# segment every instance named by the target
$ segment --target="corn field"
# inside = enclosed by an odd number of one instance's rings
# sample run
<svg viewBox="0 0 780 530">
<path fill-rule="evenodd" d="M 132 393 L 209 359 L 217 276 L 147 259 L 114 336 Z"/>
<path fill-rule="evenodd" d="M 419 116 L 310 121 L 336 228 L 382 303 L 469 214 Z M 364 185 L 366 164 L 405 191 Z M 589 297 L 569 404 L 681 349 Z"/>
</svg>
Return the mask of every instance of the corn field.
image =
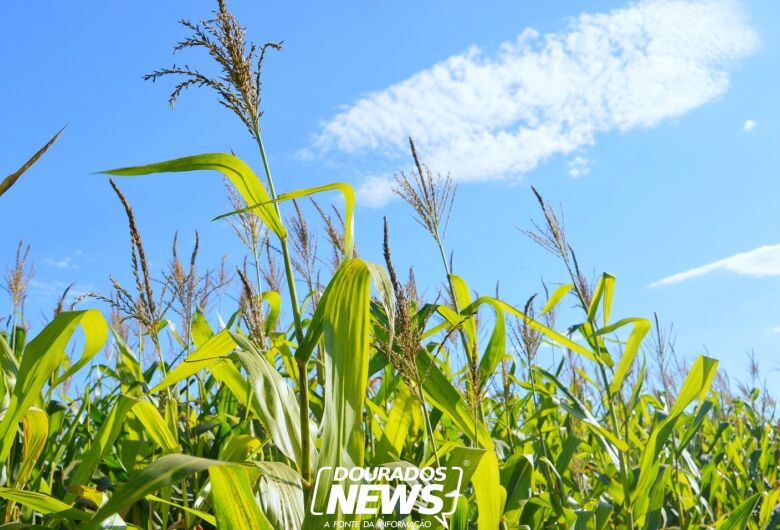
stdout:
<svg viewBox="0 0 780 530">
<path fill-rule="evenodd" d="M 353 232 L 355 193 L 348 184 L 338 183 L 278 193 L 262 136 L 260 74 L 265 55 L 282 47 L 276 43 L 254 46 L 222 0 L 212 19 L 183 25 L 192 33 L 176 49 L 203 53 L 220 72 L 212 78 L 191 67 L 164 68 L 146 76 L 151 81 L 176 80 L 171 105 L 189 89 L 210 89 L 221 104 L 237 116 L 258 147 L 250 160 L 227 153 L 211 153 L 105 171 L 129 225 L 131 286 L 112 279 L 110 293 L 87 293 L 65 308 L 65 292 L 48 323 L 32 333 L 22 310 L 30 276 L 29 251 L 21 243 L 6 275 L 9 314 L 0 337 L 0 464 L 0 529 L 270 529 L 379 528 L 522 529 L 780 529 L 780 426 L 770 394 L 757 383 L 732 392 L 712 357 L 677 360 L 659 318 L 627 317 L 611 313 L 617 279 L 605 273 L 592 280 L 584 274 L 556 210 L 535 190 L 539 219 L 524 234 L 559 260 L 558 280 L 520 305 L 473 291 L 449 261 L 446 232 L 457 191 L 453 181 L 430 170 L 410 138 L 410 171 L 397 174 L 395 192 L 407 203 L 425 238 L 441 253 L 441 284 L 426 301 L 412 277 L 401 279 L 392 262 L 392 227 L 385 222 L 383 264 L 361 260 Z M 123 179 L 203 170 L 224 179 L 231 210 L 220 216 L 246 247 L 246 261 L 234 271 L 198 268 L 198 240 L 190 256 L 182 260 L 175 240 L 169 268 L 159 278 L 151 269 L 131 205 L 120 190 Z M 452 509 L 443 515 L 375 509 L 361 514 L 326 509 L 328 488 L 336 481 L 329 469 L 406 467 L 447 469 L 444 481 L 458 486 Z M 0 186 L 2 195 L 57 141 L 57 136 Z M 233 297 L 237 308 L 224 321 L 211 311 L 216 296 Z M 338 193 L 342 199 L 333 209 L 318 202 L 325 193 Z"/>
</svg>

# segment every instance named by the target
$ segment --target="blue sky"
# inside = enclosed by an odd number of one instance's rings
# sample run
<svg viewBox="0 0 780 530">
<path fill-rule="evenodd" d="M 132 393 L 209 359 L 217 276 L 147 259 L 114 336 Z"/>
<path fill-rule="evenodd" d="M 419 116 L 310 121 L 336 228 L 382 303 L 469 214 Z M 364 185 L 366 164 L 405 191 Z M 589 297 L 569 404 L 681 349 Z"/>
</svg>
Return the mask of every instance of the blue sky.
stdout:
<svg viewBox="0 0 780 530">
<path fill-rule="evenodd" d="M 519 304 L 539 288 L 539 279 L 564 281 L 562 268 L 516 230 L 538 214 L 529 186 L 536 185 L 550 202 L 563 205 L 569 235 L 587 272 L 611 271 L 619 280 L 614 315 L 659 316 L 676 327 L 678 353 L 691 356 L 709 350 L 735 378 L 744 375 L 749 350 L 754 349 L 771 383 L 779 383 L 780 314 L 776 302 L 780 284 L 780 186 L 776 173 L 776 144 L 780 131 L 776 91 L 780 53 L 780 7 L 770 0 L 589 2 L 588 4 L 536 2 L 451 2 L 233 2 L 234 10 L 256 40 L 285 40 L 285 50 L 268 58 L 264 72 L 264 134 L 279 192 L 343 179 L 358 188 L 357 243 L 364 258 L 381 261 L 381 217 L 389 217 L 398 268 L 414 265 L 419 281 L 433 293 L 441 278 L 437 252 L 410 217 L 408 208 L 388 194 L 388 178 L 411 165 L 403 144 L 408 133 L 416 136 L 423 157 L 435 170 L 450 172 L 460 187 L 446 246 L 454 250 L 456 271 L 476 290 L 493 294 L 497 281 L 506 300 Z M 64 285 L 76 280 L 78 290 L 107 290 L 109 272 L 126 281 L 129 255 L 125 218 L 104 178 L 93 171 L 231 148 L 257 168 L 256 153 L 241 126 L 202 90 L 186 94 L 173 112 L 166 106 L 170 83 L 141 81 L 142 74 L 172 64 L 171 45 L 185 35 L 178 18 L 202 19 L 212 8 L 212 2 L 179 0 L 163 2 L 41 4 L 16 2 L 2 20 L 0 66 L 5 82 L 0 85 L 0 172 L 10 173 L 65 123 L 69 125 L 58 144 L 0 201 L 1 240 L 7 265 L 20 237 L 32 245 L 36 274 L 27 308 L 32 319 L 51 308 Z M 155 270 L 162 270 L 176 229 L 188 245 L 195 229 L 202 232 L 202 265 L 215 267 L 224 253 L 237 262 L 243 251 L 227 225 L 209 220 L 226 209 L 219 177 L 204 173 L 122 179 L 119 183 L 133 203 Z M 176 60 L 198 65 L 199 55 Z"/>
</svg>

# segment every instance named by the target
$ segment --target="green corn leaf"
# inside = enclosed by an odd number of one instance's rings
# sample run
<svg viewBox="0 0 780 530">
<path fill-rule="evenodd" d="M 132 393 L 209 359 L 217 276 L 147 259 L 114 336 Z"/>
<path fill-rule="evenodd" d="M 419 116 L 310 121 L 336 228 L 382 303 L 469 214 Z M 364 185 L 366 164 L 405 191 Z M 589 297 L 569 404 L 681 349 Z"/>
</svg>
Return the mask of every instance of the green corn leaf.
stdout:
<svg viewBox="0 0 780 530">
<path fill-rule="evenodd" d="M 20 363 L 18 377 L 7 410 L 0 424 L 0 461 L 7 461 L 17 430 L 17 424 L 33 403 L 40 398 L 42 389 L 51 376 L 59 369 L 65 358 L 65 349 L 76 329 L 80 324 L 84 331 L 85 340 L 82 358 L 92 356 L 103 347 L 107 337 L 108 327 L 101 314 L 96 310 L 62 312 L 50 323 L 26 346 Z"/>
<path fill-rule="evenodd" d="M 455 512 L 451 518 L 451 524 L 450 526 L 451 530 L 468 530 L 470 518 L 469 505 L 466 497 L 461 496 L 457 499 L 457 503 Z"/>
<path fill-rule="evenodd" d="M 596 334 L 598 336 L 611 333 L 629 324 L 633 324 L 633 328 L 628 338 L 620 360 L 614 372 L 613 378 L 609 385 L 610 391 L 613 395 L 619 392 L 627 375 L 629 374 L 644 338 L 650 329 L 651 325 L 649 320 L 641 318 L 629 318 L 618 321 L 614 324 L 610 325 L 599 330 Z"/>
<path fill-rule="evenodd" d="M 261 509 L 275 530 L 298 530 L 302 527 L 304 516 L 304 497 L 300 475 L 290 467 L 280 462 L 262 461 L 255 461 L 250 464 L 260 471 L 260 478 L 258 486 L 258 493 Z"/>
<path fill-rule="evenodd" d="M 562 393 L 566 396 L 567 400 L 554 400 L 566 411 L 582 421 L 585 426 L 594 433 L 612 461 L 617 464 L 619 462 L 618 451 L 628 451 L 626 443 L 618 438 L 611 432 L 600 424 L 598 420 L 589 410 L 586 405 L 570 392 L 566 385 L 561 382 L 556 376 L 536 366 L 535 370 L 554 383 Z"/>
<path fill-rule="evenodd" d="M 342 264 L 327 287 L 320 304 L 322 311 L 322 328 L 325 352 L 325 405 L 322 423 L 322 440 L 318 468 L 362 466 L 365 446 L 362 420 L 361 416 L 367 391 L 369 348 L 371 272 L 360 259 L 350 259 Z M 330 486 L 329 473 L 324 473 L 318 482 L 320 494 L 313 500 L 316 511 L 322 512 Z M 308 513 L 304 528 L 322 528 L 323 522 L 353 519 L 345 516 L 315 516 Z"/>
<path fill-rule="evenodd" d="M 352 257 L 354 246 L 354 219 L 355 197 L 354 189 L 349 184 L 338 182 L 320 186 L 302 189 L 284 193 L 279 195 L 275 201 L 269 199 L 255 203 L 251 203 L 245 208 L 225 213 L 213 219 L 216 220 L 265 207 L 271 204 L 299 198 L 327 191 L 340 191 L 345 201 L 345 208 L 344 223 L 345 227 L 344 240 L 344 255 L 348 258 Z"/>
<path fill-rule="evenodd" d="M 266 226 L 282 239 L 286 237 L 286 230 L 273 205 L 269 203 L 270 197 L 265 187 L 257 176 L 246 163 L 234 155 L 222 153 L 208 153 L 145 165 L 108 170 L 100 173 L 111 175 L 122 176 L 132 176 L 171 172 L 185 172 L 203 170 L 213 170 L 218 171 L 227 177 L 248 205 L 262 204 L 254 210 Z"/>
<path fill-rule="evenodd" d="M 644 447 L 639 468 L 639 475 L 631 494 L 634 505 L 634 513 L 636 521 L 641 521 L 645 516 L 649 506 L 653 485 L 656 480 L 662 460 L 660 456 L 679 419 L 687 407 L 697 400 L 701 403 L 709 390 L 717 369 L 718 361 L 707 357 L 699 356 L 691 367 L 675 402 L 666 418 L 655 425 Z"/>
<path fill-rule="evenodd" d="M 534 329 L 551 341 L 561 346 L 580 354 L 589 359 L 598 362 L 596 354 L 592 351 L 555 331 L 534 319 L 526 315 L 521 311 L 510 305 L 498 299 L 487 297 L 481 297 L 473 304 L 481 303 L 485 303 L 487 299 L 491 300 L 495 307 L 501 308 L 504 312 L 515 316 L 524 319 L 528 326 Z"/>
<path fill-rule="evenodd" d="M 108 415 L 93 439 L 89 448 L 83 456 L 70 481 L 71 486 L 85 485 L 91 478 L 93 472 L 103 458 L 104 454 L 111 449 L 120 433 L 127 414 L 136 402 L 132 397 L 121 396 Z M 65 498 L 66 502 L 72 502 L 76 497 L 75 493 L 69 492 Z"/>
<path fill-rule="evenodd" d="M 501 307 L 497 305 L 491 300 L 484 301 L 493 307 L 495 315 L 495 319 L 493 329 L 484 352 L 480 360 L 478 367 L 479 380 L 484 382 L 488 381 L 506 354 L 506 326 L 504 313 Z"/>
<path fill-rule="evenodd" d="M 479 530 L 498 528 L 500 523 L 506 499 L 506 492 L 500 482 L 499 465 L 495 451 L 490 447 L 480 460 L 471 480 L 475 493 L 478 511 L 478 526 Z"/>
<path fill-rule="evenodd" d="M 254 526 L 231 526 L 235 521 L 230 514 L 225 513 L 230 507 L 240 506 L 242 510 L 251 510 L 247 515 L 253 519 L 257 525 L 265 518 L 260 511 L 248 480 L 244 481 L 235 473 L 211 473 L 212 468 L 226 466 L 232 469 L 236 464 L 229 464 L 214 460 L 179 454 L 170 454 L 162 457 L 134 475 L 126 482 L 116 489 L 109 500 L 82 526 L 82 530 L 94 530 L 100 527 L 101 523 L 113 515 L 122 512 L 135 503 L 156 491 L 175 483 L 195 473 L 209 471 L 212 482 L 216 475 L 219 486 L 212 489 L 219 528 L 257 528 Z M 256 527 L 263 529 L 271 529 L 271 525 Z M 241 466 L 245 473 L 248 468 Z M 238 513 L 238 521 L 243 521 Z M 257 511 L 251 511 L 253 505 Z"/>
<path fill-rule="evenodd" d="M 158 410 L 152 403 L 144 400 L 137 400 L 132 408 L 132 414 L 136 416 L 143 426 L 145 434 L 158 446 L 162 448 L 166 453 L 173 453 L 181 451 L 175 435 Z"/>
<path fill-rule="evenodd" d="M 23 489 L 25 486 L 46 444 L 49 434 L 49 418 L 45 411 L 32 406 L 21 419 L 22 427 L 22 437 L 23 441 L 21 466 L 18 472 L 15 484 L 15 489 Z"/>
<path fill-rule="evenodd" d="M 523 503 L 532 496 L 534 466 L 534 455 L 516 453 L 507 460 L 502 467 L 501 472 L 501 483 L 507 492 L 507 498 L 505 510 L 510 511 L 516 510 L 522 507 Z M 562 470 L 566 467 L 565 462 L 561 463 L 560 460 L 555 465 Z"/>
<path fill-rule="evenodd" d="M 52 386 L 56 387 L 79 371 L 91 361 L 104 345 L 108 336 L 108 327 L 107 323 L 100 313 L 94 310 L 89 310 L 86 314 L 82 316 L 80 324 L 88 336 L 82 355 L 76 363 L 71 366 L 62 374 L 56 379 Z"/>
<path fill-rule="evenodd" d="M 594 321 L 600 304 L 602 305 L 603 321 L 604 326 L 608 326 L 614 292 L 615 281 L 615 277 L 609 274 L 604 273 L 597 283 L 590 306 L 588 310 L 587 319 L 589 323 Z"/>
<path fill-rule="evenodd" d="M 399 382 L 393 403 L 377 447 L 377 463 L 399 460 L 407 439 L 408 432 L 413 420 L 413 408 L 418 405 L 408 386 L 402 382 Z"/>
<path fill-rule="evenodd" d="M 704 423 L 707 416 L 714 406 L 713 402 L 708 400 L 709 401 L 704 401 L 698 409 L 696 414 L 685 433 L 681 438 L 677 450 L 677 454 L 680 455 L 700 429 Z"/>
<path fill-rule="evenodd" d="M 143 372 L 141 365 L 137 358 L 118 333 L 111 327 L 112 336 L 117 348 L 116 371 L 119 376 L 118 378 L 122 385 L 122 392 L 127 395 L 131 395 L 137 397 L 141 395 L 142 391 L 142 387 L 145 383 Z"/>
<path fill-rule="evenodd" d="M 541 311 L 539 316 L 544 316 L 556 307 L 569 292 L 574 288 L 574 284 L 563 284 L 556 289 L 547 301 Z"/>
<path fill-rule="evenodd" d="M 255 454 L 262 446 L 261 442 L 256 438 L 250 435 L 231 436 L 220 448 L 219 455 L 219 460 L 227 462 L 233 462 L 242 463 L 251 455 Z"/>
<path fill-rule="evenodd" d="M 235 349 L 236 345 L 228 330 L 223 330 L 209 339 L 199 348 L 187 357 L 185 361 L 179 364 L 172 370 L 168 374 L 161 382 L 149 391 L 150 394 L 154 394 L 179 382 L 193 375 L 201 370 L 212 367 L 214 364 L 223 362 L 231 351 Z"/>
<path fill-rule="evenodd" d="M 262 300 L 268 304 L 268 312 L 265 316 L 265 331 L 266 335 L 270 335 L 276 328 L 281 311 L 282 298 L 276 291 L 269 290 L 262 293 Z"/>
<path fill-rule="evenodd" d="M 717 526 L 717 530 L 745 530 L 751 517 L 752 513 L 761 497 L 761 493 L 757 493 L 748 498 L 737 507 L 722 523 Z"/>
<path fill-rule="evenodd" d="M 121 512 L 147 495 L 197 472 L 204 471 L 218 462 L 212 460 L 177 454 L 164 456 L 134 475 L 126 482 L 115 490 L 110 499 L 83 526 L 83 530 L 94 530 L 99 527 L 102 522 L 114 514 Z"/>
<path fill-rule="evenodd" d="M 689 405 L 695 401 L 702 403 L 707 393 L 711 387 L 712 382 L 717 372 L 717 367 L 719 362 L 715 359 L 704 356 L 699 356 L 691 367 L 685 380 L 669 413 L 669 418 L 681 415 Z"/>
<path fill-rule="evenodd" d="M 260 509 L 252 492 L 247 470 L 244 466 L 232 465 L 210 466 L 209 475 L 211 482 L 214 508 L 216 513 L 217 527 L 221 530 L 274 530 L 274 528 Z"/>
<path fill-rule="evenodd" d="M 190 326 L 192 340 L 196 347 L 198 348 L 204 345 L 210 338 L 214 336 L 214 333 L 205 316 L 198 308 L 191 319 Z"/>
<path fill-rule="evenodd" d="M 150 501 L 163 504 L 174 507 L 178 509 L 193 515 L 214 526 L 216 526 L 217 522 L 216 518 L 210 514 L 190 507 L 181 505 L 151 494 L 145 496 L 145 498 Z"/>
<path fill-rule="evenodd" d="M 460 310 L 462 315 L 465 313 L 464 309 L 469 307 L 472 303 L 471 293 L 467 284 L 463 278 L 457 275 L 450 274 L 449 279 L 453 288 L 457 306 Z M 461 325 L 465 332 L 469 343 L 469 348 L 470 352 L 475 352 L 477 341 L 477 333 L 476 322 L 474 318 L 466 318 Z M 466 314 L 471 317 L 473 311 Z"/>
<path fill-rule="evenodd" d="M 236 354 L 247 373 L 249 381 L 253 390 L 260 420 L 268 431 L 277 447 L 292 461 L 300 463 L 302 450 L 300 420 L 300 411 L 297 399 L 292 389 L 279 373 L 246 337 L 231 332 L 231 336 L 240 348 Z M 315 442 L 312 435 L 310 461 L 316 460 Z M 310 432 L 317 431 L 312 428 Z"/>
<path fill-rule="evenodd" d="M 466 333 L 471 347 L 476 346 L 476 338 L 475 315 L 481 306 L 488 305 L 493 309 L 495 317 L 493 330 L 478 366 L 480 381 L 487 381 L 495 370 L 506 352 L 506 326 L 503 308 L 494 299 L 487 297 L 481 297 L 476 301 L 464 307 L 459 315 L 448 306 L 441 305 L 436 307 L 436 311 L 445 318 L 450 328 L 462 328 Z M 458 279 L 457 283 L 466 293 L 461 295 L 461 299 L 468 301 L 465 297 L 467 293 L 462 280 Z"/>
<path fill-rule="evenodd" d="M 0 498 L 15 502 L 42 514 L 55 518 L 60 518 L 73 521 L 83 520 L 88 518 L 89 514 L 74 508 L 68 504 L 48 495 L 43 493 L 0 487 Z"/>
<path fill-rule="evenodd" d="M 443 373 L 427 350 L 419 349 L 416 360 L 417 368 L 423 382 L 423 388 L 427 401 L 436 408 L 445 413 L 461 432 L 484 448 L 493 448 L 492 438 L 482 422 L 475 423 L 473 412 L 464 399 L 461 393 L 453 384 L 452 380 Z"/>
</svg>

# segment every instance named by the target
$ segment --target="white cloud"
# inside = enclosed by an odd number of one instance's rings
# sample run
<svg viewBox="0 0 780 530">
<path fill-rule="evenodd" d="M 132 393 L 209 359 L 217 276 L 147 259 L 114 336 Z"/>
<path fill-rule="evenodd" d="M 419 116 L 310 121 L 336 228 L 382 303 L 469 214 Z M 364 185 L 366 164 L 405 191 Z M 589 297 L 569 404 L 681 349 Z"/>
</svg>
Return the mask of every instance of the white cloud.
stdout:
<svg viewBox="0 0 780 530">
<path fill-rule="evenodd" d="M 578 178 L 587 175 L 590 171 L 590 164 L 589 160 L 585 157 L 580 156 L 576 156 L 575 158 L 569 161 L 568 166 L 569 171 L 569 175 L 574 178 Z"/>
<path fill-rule="evenodd" d="M 44 263 L 49 266 L 62 269 L 67 269 L 73 267 L 72 261 L 70 257 L 65 257 L 60 259 L 46 258 L 44 259 Z"/>
<path fill-rule="evenodd" d="M 749 132 L 753 130 L 758 126 L 757 122 L 751 119 L 747 119 L 749 120 L 746 120 L 743 126 L 743 131 L 745 132 Z"/>
<path fill-rule="evenodd" d="M 567 154 L 594 144 L 597 133 L 651 127 L 721 97 L 729 87 L 729 76 L 737 61 L 756 50 L 758 37 L 747 21 L 741 4 L 735 0 L 646 0 L 603 14 L 582 14 L 570 21 L 565 31 L 543 35 L 528 28 L 514 41 L 503 43 L 495 54 L 474 46 L 385 89 L 366 95 L 324 123 L 314 143 L 318 150 L 338 150 L 349 154 L 371 150 L 390 156 L 406 155 L 408 134 L 414 137 L 427 163 L 461 181 L 491 180 L 521 176 L 554 155 Z"/>
<path fill-rule="evenodd" d="M 357 190 L 357 197 L 360 204 L 372 207 L 379 207 L 383 206 L 393 199 L 395 195 L 393 191 L 393 180 L 387 176 L 370 176 L 365 178 L 363 182 Z"/>
<path fill-rule="evenodd" d="M 58 280 L 47 281 L 43 281 L 33 278 L 30 282 L 31 293 L 36 295 L 40 299 L 50 300 L 55 296 L 60 296 L 71 283 Z M 72 297 L 78 297 L 86 291 L 71 288 L 68 294 Z"/>
<path fill-rule="evenodd" d="M 720 270 L 726 270 L 737 274 L 758 277 L 775 276 L 780 275 L 780 244 L 765 245 L 753 250 L 735 255 L 698 267 L 666 277 L 652 283 L 649 287 L 655 287 L 674 284 Z"/>
<path fill-rule="evenodd" d="M 82 261 L 86 256 L 84 252 L 80 250 L 76 250 L 71 255 L 60 258 L 55 258 L 49 257 L 44 259 L 44 264 L 50 267 L 61 269 L 78 269 L 79 265 L 75 262 Z"/>
</svg>

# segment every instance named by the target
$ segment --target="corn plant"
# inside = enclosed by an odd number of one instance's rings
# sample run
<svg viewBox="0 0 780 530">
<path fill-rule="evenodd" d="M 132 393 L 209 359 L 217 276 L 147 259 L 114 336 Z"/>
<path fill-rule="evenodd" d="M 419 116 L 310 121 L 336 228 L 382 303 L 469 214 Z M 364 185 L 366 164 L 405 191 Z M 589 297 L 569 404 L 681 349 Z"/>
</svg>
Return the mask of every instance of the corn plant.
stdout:
<svg viewBox="0 0 780 530">
<path fill-rule="evenodd" d="M 211 78 L 194 69 L 173 67 L 152 73 L 150 79 L 181 76 L 170 103 L 190 86 L 214 89 L 220 103 L 237 115 L 256 142 L 263 178 L 235 154 L 211 153 L 106 171 L 114 178 L 204 170 L 225 176 L 233 209 L 218 218 L 231 221 L 250 252 L 247 263 L 236 271 L 238 307 L 226 321 L 208 319 L 209 296 L 232 287 L 226 273 L 197 273 L 197 242 L 188 267 L 182 264 L 174 241 L 170 274 L 154 283 L 131 207 L 116 182 L 110 181 L 129 221 L 134 288 L 112 281 L 113 294 L 79 298 L 68 311 L 61 300 L 53 318 L 28 342 L 23 321 L 10 320 L 0 339 L 0 443 L 2 528 L 291 529 L 413 527 L 469 529 L 780 529 L 780 426 L 763 393 L 750 387 L 740 398 L 715 385 L 718 361 L 700 355 L 680 375 L 680 385 L 654 385 L 650 366 L 652 321 L 644 318 L 615 318 L 611 312 L 617 280 L 605 272 L 593 283 L 585 277 L 557 214 L 535 189 L 542 220 L 528 235 L 559 258 L 567 278 L 554 290 L 521 305 L 473 291 L 447 258 L 446 227 L 456 192 L 451 180 L 428 170 L 411 141 L 413 171 L 397 178 L 397 190 L 441 253 L 444 297 L 421 300 L 413 277 L 402 283 L 393 264 L 390 226 L 385 222 L 383 266 L 359 258 L 354 239 L 355 191 L 345 182 L 277 193 L 261 134 L 260 73 L 266 50 L 280 48 L 274 42 L 256 48 L 221 0 L 212 20 L 182 23 L 192 32 L 176 49 L 204 49 L 221 70 Z M 324 510 L 335 467 L 432 467 L 462 470 L 453 512 L 438 517 L 421 511 L 356 514 Z M 344 207 L 331 213 L 315 202 L 316 216 L 306 217 L 299 203 L 327 192 L 341 193 Z M 319 265 L 313 233 L 321 228 L 333 249 L 333 271 Z M 558 326 L 559 308 L 572 304 L 578 309 L 569 326 Z M 91 300 L 103 301 L 111 311 L 107 318 L 100 309 L 75 309 Z M 281 211 L 291 205 L 296 213 L 286 220 Z"/>
</svg>

